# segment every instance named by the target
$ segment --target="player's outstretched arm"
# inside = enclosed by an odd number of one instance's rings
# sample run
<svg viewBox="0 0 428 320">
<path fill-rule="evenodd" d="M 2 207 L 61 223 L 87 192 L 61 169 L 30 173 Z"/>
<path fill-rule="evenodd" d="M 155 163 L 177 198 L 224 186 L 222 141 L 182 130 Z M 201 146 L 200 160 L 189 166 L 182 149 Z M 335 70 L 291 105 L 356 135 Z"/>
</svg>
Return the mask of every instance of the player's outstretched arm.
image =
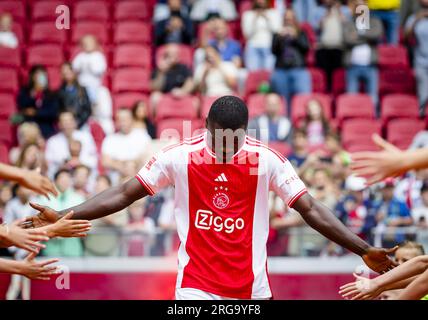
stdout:
<svg viewBox="0 0 428 320">
<path fill-rule="evenodd" d="M 428 268 L 426 271 L 419 276 L 408 286 L 399 294 L 398 299 L 399 300 L 419 300 L 421 299 L 428 294 Z"/>
<path fill-rule="evenodd" d="M 56 196 L 59 195 L 53 183 L 46 177 L 40 174 L 38 170 L 27 170 L 4 164 L 0 162 L 0 178 L 3 179 L 13 181 L 41 195 L 43 195 L 49 198 L 49 193 L 50 193 Z"/>
<path fill-rule="evenodd" d="M 411 150 L 403 151 L 394 146 L 377 135 L 373 135 L 373 141 L 383 150 L 378 152 L 359 152 L 352 155 L 352 162 L 351 167 L 355 174 L 367 178 L 367 183 L 372 184 L 381 181 L 386 178 L 398 176 L 410 170 L 416 170 L 428 167 L 428 148 L 423 148 L 415 150 Z"/>
<path fill-rule="evenodd" d="M 409 286 L 419 279 L 420 275 L 428 270 L 428 255 L 420 256 L 407 261 L 394 269 L 384 274 L 373 279 L 367 279 L 356 275 L 357 281 L 345 285 L 341 287 L 339 292 L 343 297 L 355 300 L 362 299 L 373 299 L 375 298 L 384 291 L 405 287 L 410 282 L 409 279 L 413 280 Z M 406 298 L 413 297 L 412 293 L 408 293 Z M 419 276 L 414 280 L 413 276 Z M 414 287 L 418 286 L 419 282 Z M 425 292 L 420 298 L 424 296 Z"/>
<path fill-rule="evenodd" d="M 38 215 L 32 217 L 28 217 L 24 223 L 26 227 L 31 227 L 36 228 L 45 226 L 54 223 L 67 213 L 73 211 L 74 213 L 72 219 L 77 220 L 94 220 L 112 214 L 121 210 L 128 206 L 137 200 L 148 195 L 147 191 L 142 187 L 140 183 L 136 178 L 133 178 L 128 181 L 120 185 L 108 189 L 81 204 L 77 206 L 60 211 L 56 211 L 48 207 L 41 206 L 37 204 L 32 203 L 31 206 L 40 212 Z"/>
<path fill-rule="evenodd" d="M 0 259 L 0 273 L 20 274 L 30 279 L 39 280 L 49 280 L 50 276 L 57 273 L 57 267 L 51 265 L 59 261 L 56 259 L 51 259 L 43 261 L 38 262 L 34 260 L 36 253 L 32 252 L 23 260 L 19 261 L 14 260 Z"/>
<path fill-rule="evenodd" d="M 354 253 L 361 256 L 365 263 L 374 271 L 380 273 L 388 271 L 397 265 L 388 255 L 393 253 L 398 247 L 390 249 L 376 248 L 371 246 L 351 231 L 326 207 L 308 194 L 305 194 L 296 201 L 293 208 L 300 213 L 307 224 L 329 239 L 344 247 Z"/>
</svg>

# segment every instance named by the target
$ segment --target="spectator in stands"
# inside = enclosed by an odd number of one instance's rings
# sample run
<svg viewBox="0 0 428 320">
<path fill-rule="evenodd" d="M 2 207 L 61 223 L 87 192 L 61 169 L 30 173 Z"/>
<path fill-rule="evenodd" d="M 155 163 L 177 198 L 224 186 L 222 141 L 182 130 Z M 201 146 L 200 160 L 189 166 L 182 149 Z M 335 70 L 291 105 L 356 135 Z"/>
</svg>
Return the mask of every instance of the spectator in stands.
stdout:
<svg viewBox="0 0 428 320">
<path fill-rule="evenodd" d="M 154 15 L 153 19 L 155 23 L 169 18 L 175 13 L 179 13 L 181 17 L 185 18 L 189 17 L 189 10 L 186 1 L 178 0 L 168 0 L 166 1 L 158 1 L 154 9 Z"/>
<path fill-rule="evenodd" d="M 13 196 L 12 189 L 10 182 L 4 181 L 0 183 L 0 223 L 3 223 L 4 211 L 5 207 L 10 200 L 11 200 Z M 3 251 L 1 250 L 0 250 L 1 253 Z"/>
<path fill-rule="evenodd" d="M 91 170 L 90 168 L 84 165 L 78 165 L 72 172 L 73 184 L 74 190 L 79 194 L 87 200 L 90 194 L 89 189 L 90 188 L 89 181 Z"/>
<path fill-rule="evenodd" d="M 324 113 L 323 107 L 320 102 L 316 99 L 312 99 L 307 102 L 306 109 L 306 116 L 303 120 L 301 127 L 304 129 L 307 134 L 309 148 L 313 148 L 321 147 L 324 145 L 326 136 L 330 131 L 330 127 L 329 122 Z"/>
<path fill-rule="evenodd" d="M 77 166 L 79 164 L 83 164 L 96 171 L 98 160 L 96 146 L 92 136 L 88 131 L 81 130 L 77 130 L 77 124 L 73 114 L 71 112 L 65 111 L 60 114 L 58 124 L 60 132 L 48 139 L 45 152 L 49 170 L 49 176 L 53 176 L 63 165 L 67 165 L 70 168 Z M 80 147 L 78 160 L 78 164 L 73 158 L 73 155 L 71 151 L 75 150 L 75 140 L 79 143 Z"/>
<path fill-rule="evenodd" d="M 155 27 L 155 40 L 157 47 L 168 43 L 177 43 L 191 45 L 193 38 L 193 24 L 191 19 L 185 14 L 183 14 L 181 10 L 172 10 L 169 17 L 160 21 L 156 22 Z"/>
<path fill-rule="evenodd" d="M 117 132 L 106 136 L 102 145 L 102 162 L 104 167 L 110 171 L 112 182 L 116 183 L 118 182 L 121 174 L 126 174 L 126 162 L 130 161 L 141 162 L 145 161 L 144 155 L 148 151 L 151 139 L 147 131 L 140 128 L 133 128 L 133 121 L 132 110 L 125 108 L 120 108 L 116 114 L 116 125 L 118 129 Z"/>
<path fill-rule="evenodd" d="M 9 153 L 9 159 L 11 164 L 16 164 L 21 153 L 24 147 L 30 144 L 36 144 L 43 149 L 45 142 L 41 134 L 41 131 L 36 123 L 27 122 L 18 126 L 17 131 L 17 135 L 18 145 L 12 148 Z"/>
<path fill-rule="evenodd" d="M 397 45 L 399 41 L 400 13 L 399 14 L 400 4 L 400 0 L 367 0 L 367 4 L 370 10 L 370 14 L 379 19 L 383 24 L 385 32 L 386 40 L 388 44 Z"/>
<path fill-rule="evenodd" d="M 352 15 L 348 6 L 342 5 L 339 0 L 323 0 L 321 5 L 317 7 L 314 13 L 314 17 L 311 23 L 318 36 L 318 46 L 316 52 L 316 60 L 317 66 L 325 71 L 327 78 L 327 82 L 328 90 L 330 91 L 332 87 L 332 75 L 335 69 L 340 68 L 343 63 L 344 40 L 343 35 L 343 24 L 347 21 L 351 21 Z"/>
<path fill-rule="evenodd" d="M 101 51 L 98 41 L 94 35 L 84 35 L 80 42 L 82 51 L 76 55 L 72 62 L 72 68 L 77 73 L 79 84 L 86 88 L 89 97 L 92 103 L 99 103 L 98 97 L 99 89 L 102 85 L 102 80 L 107 68 L 107 64 L 105 56 Z"/>
<path fill-rule="evenodd" d="M 38 124 L 44 138 L 48 138 L 56 132 L 54 125 L 57 119 L 59 104 L 59 100 L 56 94 L 49 89 L 48 84 L 48 76 L 45 67 L 38 65 L 34 65 L 30 71 L 28 85 L 20 89 L 17 100 L 18 109 L 25 122 L 34 122 Z"/>
<path fill-rule="evenodd" d="M 134 120 L 134 128 L 139 128 L 147 131 L 147 132 L 150 136 L 152 139 L 156 139 L 156 128 L 155 126 L 149 117 L 149 108 L 146 102 L 142 100 L 140 100 L 135 103 L 132 109 L 133 116 Z"/>
<path fill-rule="evenodd" d="M 202 94 L 208 96 L 217 96 L 233 94 L 235 92 L 237 83 L 238 71 L 234 63 L 225 61 L 222 60 L 219 52 L 214 46 L 207 46 L 205 49 L 205 59 L 204 63 L 197 66 L 195 71 L 194 78 L 195 84 Z"/>
<path fill-rule="evenodd" d="M 0 15 L 0 47 L 15 48 L 19 47 L 18 46 L 18 40 L 15 34 L 12 30 L 13 19 L 11 14 L 7 13 L 3 13 L 1 14 Z"/>
<path fill-rule="evenodd" d="M 347 93 L 359 93 L 360 80 L 364 81 L 368 93 L 372 98 L 376 107 L 378 104 L 378 67 L 377 69 L 378 58 L 377 45 L 383 34 L 383 27 L 380 20 L 370 15 L 370 29 L 357 29 L 356 22 L 358 15 L 356 11 L 357 6 L 366 3 L 361 0 L 351 0 L 352 10 L 355 19 L 344 24 L 344 37 L 346 48 L 344 62 L 346 69 Z"/>
<path fill-rule="evenodd" d="M 45 198 L 40 197 L 37 202 L 38 204 L 47 206 L 56 210 L 61 210 L 75 206 L 76 206 L 85 201 L 85 198 L 78 193 L 76 191 L 73 187 L 73 182 L 71 172 L 65 169 L 60 169 L 54 176 L 54 181 L 59 192 L 58 196 L 54 198 L 52 197 L 48 200 Z M 44 256 L 67 257 L 79 257 L 83 256 L 83 246 L 80 238 L 56 238 L 51 240 L 46 244 L 46 248 L 42 252 Z"/>
<path fill-rule="evenodd" d="M 288 158 L 288 160 L 292 163 L 293 167 L 297 169 L 298 168 L 306 161 L 308 154 L 308 143 L 307 136 L 305 131 L 301 129 L 296 129 L 293 131 L 292 140 L 292 148 L 293 152 L 292 153 Z"/>
<path fill-rule="evenodd" d="M 421 203 L 417 206 L 413 208 L 412 209 L 412 216 L 415 222 L 415 224 L 421 228 L 427 229 L 428 227 L 428 180 L 425 180 L 420 190 L 421 198 Z"/>
<path fill-rule="evenodd" d="M 378 223 L 378 230 L 382 232 L 385 228 L 392 228 L 410 226 L 413 224 L 413 219 L 407 204 L 399 200 L 394 195 L 395 182 L 392 178 L 388 178 L 382 185 L 381 191 L 382 199 L 377 201 L 376 206 L 376 219 Z M 405 234 L 399 232 L 391 234 L 387 232 L 383 237 L 384 245 L 386 243 L 392 246 L 405 240 Z"/>
<path fill-rule="evenodd" d="M 163 94 L 169 93 L 178 98 L 190 94 L 193 90 L 194 86 L 191 71 L 188 67 L 179 61 L 179 46 L 170 43 L 165 50 L 163 55 L 160 56 L 157 62 L 157 69 L 153 72 L 150 84 L 152 92 L 150 99 L 152 110 L 156 110 L 157 105 Z"/>
<path fill-rule="evenodd" d="M 309 184 L 310 186 L 309 191 L 312 196 L 316 199 L 320 201 L 326 206 L 332 210 L 335 208 L 337 202 L 335 188 L 329 172 L 328 169 L 318 168 L 313 171 L 311 180 Z"/>
<path fill-rule="evenodd" d="M 419 132 L 414 136 L 414 137 L 410 146 L 409 149 L 413 149 L 424 148 L 428 147 L 428 130 L 424 130 Z"/>
<path fill-rule="evenodd" d="M 246 40 L 245 59 L 245 65 L 248 70 L 251 71 L 262 69 L 272 70 L 275 64 L 275 57 L 271 52 L 273 35 L 281 30 L 281 17 L 278 10 L 269 8 L 267 0 L 254 0 L 252 10 L 245 11 L 242 16 L 241 25 L 243 34 Z"/>
<path fill-rule="evenodd" d="M 91 105 L 86 89 L 78 83 L 76 74 L 75 74 L 70 63 L 67 62 L 62 65 L 61 69 L 62 77 L 62 84 L 59 90 L 60 107 L 60 111 L 67 111 L 72 112 L 76 120 L 78 128 L 80 128 L 87 123 L 88 120 L 91 115 Z"/>
<path fill-rule="evenodd" d="M 266 96 L 266 108 L 264 113 L 260 116 L 250 121 L 248 128 L 249 130 L 249 134 L 252 135 L 256 138 L 265 142 L 286 141 L 290 134 L 291 128 L 291 124 L 288 118 L 283 115 L 283 107 L 281 103 L 281 97 L 275 93 L 271 93 Z"/>
<path fill-rule="evenodd" d="M 193 4 L 190 16 L 192 20 L 199 22 L 203 22 L 207 20 L 212 16 L 219 16 L 224 19 L 228 21 L 236 20 L 238 16 L 234 2 L 231 0 L 218 0 L 214 1 L 210 0 L 195 0 Z"/>
<path fill-rule="evenodd" d="M 428 102 L 428 44 L 426 40 L 428 32 L 428 0 L 420 0 L 421 9 L 416 13 L 410 16 L 406 22 L 405 33 L 407 37 L 414 37 L 416 40 L 416 45 L 414 49 L 414 68 L 416 77 L 417 89 L 421 113 L 421 114 L 425 114 L 425 108 Z"/>
<path fill-rule="evenodd" d="M 403 29 L 404 28 L 407 21 L 410 16 L 416 13 L 420 10 L 420 0 L 404 0 L 406 1 L 401 1 L 400 14 L 400 25 Z"/>
<path fill-rule="evenodd" d="M 273 36 L 272 51 L 276 58 L 276 64 L 271 79 L 272 90 L 285 98 L 289 107 L 291 104 L 291 99 L 294 94 L 305 93 L 310 93 L 312 89 L 311 77 L 307 69 L 305 69 L 305 56 L 309 48 L 309 42 L 306 34 L 300 28 L 293 11 L 287 10 L 284 17 L 284 24 L 281 30 Z"/>
<path fill-rule="evenodd" d="M 296 13 L 297 19 L 302 22 L 306 22 L 310 23 L 313 21 L 316 9 L 317 9 L 317 0 L 293 0 L 292 7 L 293 9 Z"/>
<path fill-rule="evenodd" d="M 45 160 L 43 151 L 38 144 L 30 143 L 23 147 L 21 152 L 17 160 L 16 165 L 18 167 L 30 170 L 34 170 L 39 169 L 42 173 L 46 173 L 47 169 L 47 164 Z"/>
</svg>

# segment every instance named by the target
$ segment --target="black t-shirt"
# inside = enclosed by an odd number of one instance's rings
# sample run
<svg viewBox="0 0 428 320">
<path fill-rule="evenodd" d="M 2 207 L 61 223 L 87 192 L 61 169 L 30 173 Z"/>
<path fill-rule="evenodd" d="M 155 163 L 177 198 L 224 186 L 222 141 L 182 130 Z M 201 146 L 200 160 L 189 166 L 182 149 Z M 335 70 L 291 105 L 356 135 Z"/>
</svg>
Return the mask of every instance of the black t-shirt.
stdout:
<svg viewBox="0 0 428 320">
<path fill-rule="evenodd" d="M 171 92 L 174 88 L 178 88 L 182 87 L 185 82 L 188 78 L 192 76 L 191 70 L 185 65 L 183 64 L 177 64 L 171 68 L 166 74 L 165 77 L 166 77 L 165 81 L 164 86 L 161 91 L 165 93 Z M 152 77 L 152 79 L 154 79 L 159 71 L 157 69 L 153 72 Z"/>
</svg>

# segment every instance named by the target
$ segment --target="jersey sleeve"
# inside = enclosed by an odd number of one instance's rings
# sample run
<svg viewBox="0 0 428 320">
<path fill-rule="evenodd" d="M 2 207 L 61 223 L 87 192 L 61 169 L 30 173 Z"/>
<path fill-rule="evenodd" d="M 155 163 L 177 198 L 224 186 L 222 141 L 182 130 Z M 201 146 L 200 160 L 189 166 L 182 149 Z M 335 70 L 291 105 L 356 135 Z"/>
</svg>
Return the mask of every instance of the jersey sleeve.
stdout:
<svg viewBox="0 0 428 320">
<path fill-rule="evenodd" d="M 291 208 L 298 199 L 307 192 L 306 186 L 297 174 L 294 169 L 290 162 L 286 159 L 272 151 L 269 156 L 270 172 L 270 189 L 274 191 L 287 205 Z"/>
<path fill-rule="evenodd" d="M 154 195 L 160 190 L 166 187 L 174 184 L 173 168 L 173 163 L 172 159 L 175 158 L 168 152 L 161 151 L 161 152 L 154 156 L 143 166 L 135 177 L 137 179 L 150 195 Z"/>
</svg>

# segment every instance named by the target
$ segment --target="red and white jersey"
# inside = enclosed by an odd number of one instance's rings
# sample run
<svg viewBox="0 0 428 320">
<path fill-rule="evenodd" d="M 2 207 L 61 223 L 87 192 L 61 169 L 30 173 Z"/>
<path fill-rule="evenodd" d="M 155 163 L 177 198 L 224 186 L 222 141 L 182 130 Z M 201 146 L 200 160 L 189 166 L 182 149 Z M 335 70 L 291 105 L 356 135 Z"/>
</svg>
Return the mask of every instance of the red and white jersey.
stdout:
<svg viewBox="0 0 428 320">
<path fill-rule="evenodd" d="M 153 195 L 159 190 L 170 185 L 175 186 L 175 201 L 174 212 L 179 236 L 181 243 L 178 253 L 178 267 L 177 288 L 194 288 L 225 297 L 244 299 L 263 299 L 272 297 L 267 272 L 267 256 L 266 245 L 269 229 L 268 195 L 270 190 L 274 191 L 291 207 L 297 199 L 306 192 L 305 186 L 298 176 L 290 163 L 282 155 L 259 142 L 247 136 L 244 144 L 228 163 L 216 164 L 214 153 L 207 143 L 206 133 L 166 148 L 159 154 L 154 157 L 141 169 L 136 177 L 149 194 Z"/>
</svg>

